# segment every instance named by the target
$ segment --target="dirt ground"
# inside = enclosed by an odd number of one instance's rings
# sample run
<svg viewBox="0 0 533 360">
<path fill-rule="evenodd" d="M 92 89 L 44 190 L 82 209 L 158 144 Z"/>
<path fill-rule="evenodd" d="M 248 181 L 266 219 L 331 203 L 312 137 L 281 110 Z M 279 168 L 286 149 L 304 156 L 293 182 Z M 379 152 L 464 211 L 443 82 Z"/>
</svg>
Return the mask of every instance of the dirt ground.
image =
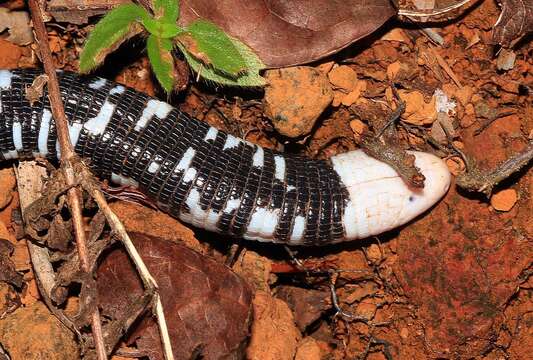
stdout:
<svg viewBox="0 0 533 360">
<path fill-rule="evenodd" d="M 499 185 L 490 198 L 466 192 L 453 185 L 446 197 L 427 213 L 402 228 L 372 239 L 326 247 L 294 249 L 306 272 L 294 266 L 290 255 L 280 246 L 245 242 L 233 269 L 254 289 L 252 333 L 246 356 L 251 359 L 529 359 L 533 345 L 533 185 L 532 172 L 527 167 Z M 263 91 L 226 90 L 195 83 L 171 100 L 181 109 L 225 131 L 270 148 L 321 158 L 357 148 L 363 131 L 378 128 L 390 114 L 394 103 L 389 79 L 400 85 L 400 96 L 408 105 L 397 126 L 396 141 L 403 147 L 431 151 L 446 160 L 454 176 L 464 171 L 464 162 L 450 148 L 441 126 L 447 126 L 455 146 L 474 159 L 481 169 L 491 169 L 526 148 L 533 139 L 533 46 L 526 39 L 514 51 L 516 58 L 511 69 L 498 69 L 499 56 L 490 44 L 491 30 L 500 13 L 495 2 L 487 0 L 457 19 L 435 29 L 442 37 L 445 45 L 436 45 L 416 26 L 390 21 L 383 29 L 335 55 L 309 66 L 325 78 L 331 101 L 315 123 L 301 127 L 296 116 L 286 128 L 308 134 L 294 141 L 278 133 L 264 111 L 285 99 L 304 102 L 313 97 L 303 87 L 296 92 L 270 93 L 268 102 L 263 100 Z M 78 359 L 78 346 L 73 335 L 63 328 L 44 305 L 37 289 L 24 237 L 15 221 L 18 213 L 18 195 L 13 172 L 7 163 L 0 172 L 0 237 L 14 245 L 8 257 L 24 280 L 19 288 L 0 281 L 0 343 L 11 359 L 36 359 L 40 354 L 52 359 Z M 112 205 L 130 230 L 180 242 L 223 263 L 227 256 L 229 239 L 185 226 L 162 213 L 130 202 L 114 201 Z M 134 44 L 114 54 L 106 66 L 97 73 L 152 95 L 161 95 L 152 77 L 141 45 Z M 77 71 L 79 51 L 87 26 L 48 26 L 55 64 L 62 69 Z M 16 46 L 0 33 L 0 68 L 37 67 L 33 45 Z M 434 94 L 439 90 L 454 106 L 438 126 Z M 335 309 L 330 288 L 333 283 L 339 308 Z M 22 8 L 15 0 L 0 5 Z M 331 276 L 317 270 L 338 270 Z M 441 148 L 428 144 L 430 136 Z"/>
</svg>

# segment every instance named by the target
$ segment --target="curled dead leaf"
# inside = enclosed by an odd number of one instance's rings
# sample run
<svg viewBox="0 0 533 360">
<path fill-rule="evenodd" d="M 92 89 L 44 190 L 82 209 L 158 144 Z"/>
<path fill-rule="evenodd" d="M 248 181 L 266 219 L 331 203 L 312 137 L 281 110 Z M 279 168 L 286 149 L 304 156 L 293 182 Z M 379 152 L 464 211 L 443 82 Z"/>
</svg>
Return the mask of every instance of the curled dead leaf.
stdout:
<svg viewBox="0 0 533 360">
<path fill-rule="evenodd" d="M 227 267 L 182 245 L 133 232 L 131 237 L 151 273 L 157 281 L 170 336 L 175 359 L 190 359 L 193 354 L 204 359 L 236 358 L 243 350 L 243 346 L 248 335 L 251 310 L 251 291 L 246 283 Z M 128 312 L 142 294 L 141 284 L 128 257 L 123 250 L 117 249 L 108 254 L 98 269 L 98 293 L 103 315 L 113 319 L 128 317 Z M 158 329 L 152 317 L 146 316 L 129 335 L 128 343 L 136 342 L 138 349 L 153 359 L 163 359 Z"/>
<path fill-rule="evenodd" d="M 533 30 L 533 2 L 526 0 L 497 0 L 501 8 L 501 13 L 499 18 L 494 27 L 492 39 L 493 42 L 509 48 L 525 35 Z"/>
<path fill-rule="evenodd" d="M 215 2 L 208 0 L 183 0 L 181 6 L 181 16 L 179 21 L 182 25 L 186 25 L 199 18 L 210 20 L 219 26 L 230 35 L 239 39 L 251 47 L 254 51 L 268 67 L 283 67 L 310 62 L 334 53 L 376 30 L 390 18 L 396 14 L 396 10 L 390 0 L 350 0 L 346 1 L 336 0 L 297 0 L 293 1 L 229 0 Z"/>
</svg>

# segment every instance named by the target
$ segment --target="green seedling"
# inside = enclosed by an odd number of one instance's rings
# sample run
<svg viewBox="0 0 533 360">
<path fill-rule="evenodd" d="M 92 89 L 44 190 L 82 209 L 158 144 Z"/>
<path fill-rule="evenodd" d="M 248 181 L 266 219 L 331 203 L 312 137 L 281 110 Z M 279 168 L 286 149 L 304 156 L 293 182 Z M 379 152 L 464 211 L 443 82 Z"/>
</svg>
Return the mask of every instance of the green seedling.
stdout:
<svg viewBox="0 0 533 360">
<path fill-rule="evenodd" d="M 171 92 L 176 81 L 176 73 L 172 51 L 176 48 L 182 51 L 186 60 L 194 71 L 201 77 L 207 80 L 224 85 L 254 87 L 264 85 L 265 79 L 258 74 L 265 66 L 249 47 L 238 40 L 227 35 L 217 25 L 205 20 L 197 20 L 185 27 L 178 26 L 179 10 L 178 0 L 153 0 L 153 14 L 137 4 L 124 4 L 112 10 L 98 22 L 88 38 L 80 57 L 80 72 L 87 73 L 100 65 L 108 54 L 115 50 L 124 42 L 138 34 L 147 34 L 147 54 L 156 78 L 167 93 Z"/>
</svg>

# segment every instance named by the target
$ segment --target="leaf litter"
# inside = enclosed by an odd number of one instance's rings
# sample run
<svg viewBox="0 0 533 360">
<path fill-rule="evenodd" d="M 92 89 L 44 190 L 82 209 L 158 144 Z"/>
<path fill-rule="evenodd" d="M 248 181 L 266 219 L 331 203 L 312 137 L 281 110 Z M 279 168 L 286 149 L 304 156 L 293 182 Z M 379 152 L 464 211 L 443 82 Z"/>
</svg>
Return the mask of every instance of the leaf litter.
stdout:
<svg viewBox="0 0 533 360">
<path fill-rule="evenodd" d="M 300 249 L 293 256 L 304 264 L 295 271 L 292 258 L 277 247 L 247 243 L 245 252 L 258 254 L 246 256 L 247 275 L 254 273 L 260 288 L 254 307 L 264 315 L 262 321 L 252 322 L 252 336 L 247 352 L 249 358 L 304 358 L 305 351 L 318 358 L 384 357 L 421 359 L 442 357 L 523 358 L 531 341 L 529 325 L 531 280 L 530 270 L 532 228 L 531 221 L 531 173 L 527 165 L 520 172 L 498 186 L 491 201 L 453 189 L 433 211 L 401 230 L 356 244 L 347 244 L 324 249 Z M 435 30 L 443 38 L 443 46 L 437 46 L 418 30 L 408 27 L 401 29 L 404 34 L 364 40 L 357 45 L 312 66 L 324 72 L 338 97 L 337 106 L 327 108 L 318 117 L 312 131 L 296 142 L 279 136 L 264 112 L 260 97 L 238 92 L 224 98 L 201 84 L 186 94 L 183 106 L 217 127 L 244 134 L 248 140 L 274 148 L 322 158 L 355 148 L 361 141 L 363 132 L 381 130 L 398 105 L 390 85 L 390 79 L 401 92 L 421 94 L 423 103 L 404 98 L 412 113 L 424 112 L 438 89 L 457 105 L 446 121 L 454 146 L 475 160 L 478 168 L 486 172 L 525 150 L 532 139 L 531 76 L 530 44 L 526 43 L 512 49 L 515 55 L 513 67 L 498 70 L 497 57 L 491 45 L 493 35 L 491 28 L 499 18 L 499 9 L 493 2 L 483 1 L 458 20 Z M 431 136 L 439 114 L 435 105 L 426 123 L 410 123 L 404 116 L 387 127 L 382 135 L 402 146 L 433 151 L 449 160 L 461 159 L 448 145 L 448 137 Z M 150 232 L 159 232 L 167 239 L 185 238 L 198 252 L 211 254 L 219 262 L 225 261 L 225 240 L 216 235 L 192 231 L 166 220 L 165 215 L 152 211 L 153 222 L 159 221 Z M 125 68 L 110 75 L 130 85 L 154 91 L 146 76 L 147 63 L 138 54 Z M 11 216 L 17 205 L 17 193 L 2 185 L 6 206 L 0 213 L 0 218 L 12 243 L 21 243 Z M 68 68 L 74 69 L 75 41 L 67 32 L 54 29 L 56 36 L 70 46 L 56 47 L 54 56 Z M 328 277 L 324 270 L 340 270 L 334 286 L 341 310 L 366 319 L 339 316 L 331 305 Z M 16 336 L 0 339 L 4 347 L 38 352 L 42 342 L 33 343 Z M 0 321 L 0 325 L 23 331 L 20 317 L 15 315 L 20 308 Z M 23 49 L 3 58 L 12 68 L 28 61 Z M 354 88 L 354 81 L 367 83 L 358 96 L 344 100 Z M 25 283 L 22 292 L 29 292 L 32 270 L 20 269 Z M 153 332 L 145 331 L 147 338 L 137 343 L 130 338 L 128 344 L 138 351 L 140 343 L 151 344 Z M 277 328 L 285 328 L 284 337 L 272 337 L 267 344 L 263 340 L 270 328 L 274 336 Z M 138 216 L 129 225 L 143 228 L 141 207 L 137 207 Z M 27 305 L 24 309 L 40 306 L 45 319 L 55 319 L 40 305 Z M 498 201 L 502 194 L 510 194 L 502 205 Z M 493 115 L 508 113 L 505 109 L 512 109 L 512 114 L 499 117 Z M 2 174 L 0 181 L 11 181 L 7 175 Z M 193 347 L 198 352 L 205 351 L 205 346 Z M 350 73 L 345 77 L 334 77 L 343 72 Z M 294 295 L 306 300 L 294 302 Z M 26 324 L 39 325 L 25 319 Z"/>
</svg>

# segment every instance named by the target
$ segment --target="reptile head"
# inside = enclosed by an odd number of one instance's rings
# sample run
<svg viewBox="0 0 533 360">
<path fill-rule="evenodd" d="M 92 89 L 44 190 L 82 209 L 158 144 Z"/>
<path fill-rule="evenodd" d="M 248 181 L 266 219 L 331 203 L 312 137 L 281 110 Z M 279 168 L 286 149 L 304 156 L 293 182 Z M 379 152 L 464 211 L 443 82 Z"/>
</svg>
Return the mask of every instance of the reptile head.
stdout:
<svg viewBox="0 0 533 360">
<path fill-rule="evenodd" d="M 334 168 L 340 176 L 350 195 L 350 200 L 344 210 L 344 222 L 347 240 L 363 238 L 381 233 L 402 225 L 422 214 L 440 200 L 449 189 L 451 176 L 445 163 L 439 158 L 431 154 L 420 152 L 409 152 L 416 156 L 415 165 L 425 177 L 424 188 L 413 188 L 407 185 L 392 167 L 367 155 L 362 151 L 358 150 L 335 156 L 331 158 Z"/>
</svg>

